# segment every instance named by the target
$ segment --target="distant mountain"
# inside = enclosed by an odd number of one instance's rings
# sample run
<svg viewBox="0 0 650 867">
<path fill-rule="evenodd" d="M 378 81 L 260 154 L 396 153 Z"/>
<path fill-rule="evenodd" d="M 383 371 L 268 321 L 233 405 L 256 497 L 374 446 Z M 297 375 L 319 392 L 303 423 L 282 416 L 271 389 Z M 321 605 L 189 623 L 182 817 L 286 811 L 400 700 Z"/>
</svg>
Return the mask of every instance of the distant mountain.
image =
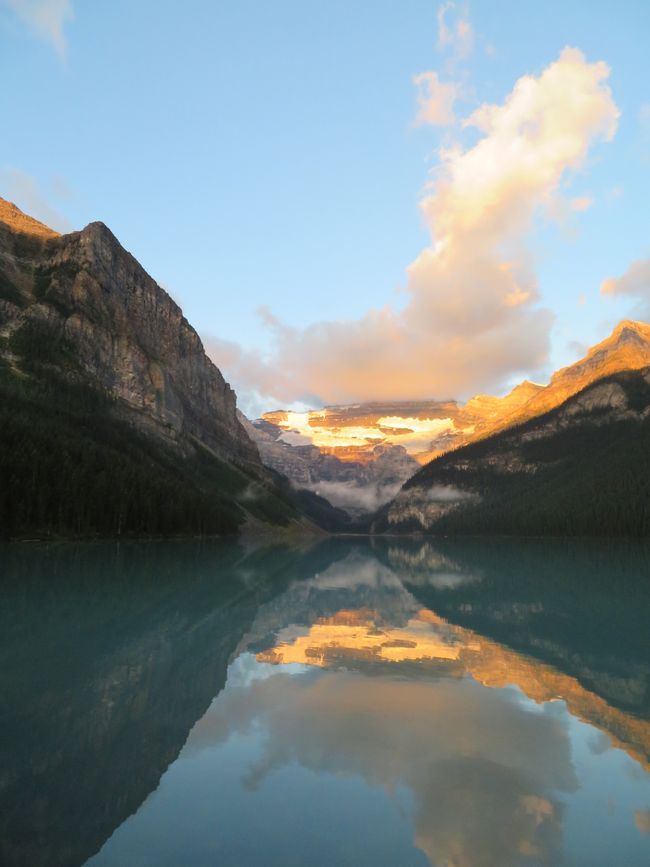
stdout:
<svg viewBox="0 0 650 867">
<path fill-rule="evenodd" d="M 546 386 L 525 380 L 504 397 L 477 395 L 463 404 L 452 401 L 418 401 L 356 404 L 300 413 L 280 410 L 268 413 L 246 428 L 257 444 L 263 463 L 283 473 L 295 483 L 321 493 L 337 505 L 356 515 L 369 512 L 396 496 L 399 486 L 416 473 L 419 468 L 445 453 L 547 412 L 593 382 L 607 375 L 650 365 L 650 325 L 624 320 L 611 336 L 590 350 L 582 360 L 557 372 Z"/>
<path fill-rule="evenodd" d="M 401 445 L 376 444 L 358 460 L 343 458 L 339 449 L 332 452 L 311 443 L 299 441 L 293 444 L 294 435 L 290 430 L 287 434 L 282 427 L 268 421 L 266 417 L 253 422 L 243 419 L 246 429 L 257 444 L 263 463 L 289 478 L 295 486 L 318 493 L 355 518 L 371 513 L 397 493 L 403 482 L 416 472 L 420 465 Z"/>
<path fill-rule="evenodd" d="M 376 532 L 423 532 L 437 534 L 608 535 L 650 535 L 650 366 L 635 370 L 623 370 L 595 380 L 548 411 L 511 425 L 503 430 L 437 458 L 412 477 L 373 523 Z M 647 349 L 638 339 L 647 327 L 624 322 L 610 339 L 594 349 L 580 365 L 587 382 L 597 372 L 626 360 L 634 365 Z M 567 369 L 554 377 L 547 393 L 550 400 L 582 380 Z M 613 350 L 613 357 L 602 352 L 603 345 Z"/>
<path fill-rule="evenodd" d="M 257 449 L 238 420 L 235 394 L 206 355 L 199 337 L 176 304 L 101 223 L 92 223 L 80 232 L 61 235 L 21 212 L 16 206 L 0 198 L 0 536 L 116 534 L 235 533 L 246 524 L 292 525 L 303 521 L 288 484 L 282 489 L 261 463 Z"/>
</svg>

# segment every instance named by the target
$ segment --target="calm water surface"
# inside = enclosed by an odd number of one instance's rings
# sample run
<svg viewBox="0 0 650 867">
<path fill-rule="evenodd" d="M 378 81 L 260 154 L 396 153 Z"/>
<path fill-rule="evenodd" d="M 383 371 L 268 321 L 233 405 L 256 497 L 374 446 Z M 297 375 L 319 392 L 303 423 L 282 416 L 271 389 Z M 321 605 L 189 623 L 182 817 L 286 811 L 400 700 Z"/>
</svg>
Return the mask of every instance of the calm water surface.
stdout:
<svg viewBox="0 0 650 867">
<path fill-rule="evenodd" d="M 341 865 L 383 867 L 507 867 L 511 865 L 650 866 L 650 550 L 643 544 L 491 540 L 428 544 L 332 540 L 310 548 L 246 550 L 235 543 L 160 543 L 0 547 L 0 862 L 8 867 L 59 865 L 98 867 L 273 867 Z"/>
</svg>

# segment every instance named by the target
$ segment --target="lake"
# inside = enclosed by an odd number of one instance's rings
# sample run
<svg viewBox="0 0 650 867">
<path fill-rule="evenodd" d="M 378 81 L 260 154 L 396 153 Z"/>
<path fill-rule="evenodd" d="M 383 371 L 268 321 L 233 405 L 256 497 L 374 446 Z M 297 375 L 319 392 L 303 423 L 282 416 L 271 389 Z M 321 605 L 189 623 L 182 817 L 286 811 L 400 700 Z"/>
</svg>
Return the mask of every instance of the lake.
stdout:
<svg viewBox="0 0 650 867">
<path fill-rule="evenodd" d="M 10 545 L 0 548 L 0 862 L 7 867 L 150 867 L 276 867 L 341 865 L 383 867 L 508 867 L 514 865 L 645 867 L 650 864 L 650 547 L 638 541 L 416 540 L 335 538 L 311 546 L 250 548 L 228 541 Z"/>
</svg>

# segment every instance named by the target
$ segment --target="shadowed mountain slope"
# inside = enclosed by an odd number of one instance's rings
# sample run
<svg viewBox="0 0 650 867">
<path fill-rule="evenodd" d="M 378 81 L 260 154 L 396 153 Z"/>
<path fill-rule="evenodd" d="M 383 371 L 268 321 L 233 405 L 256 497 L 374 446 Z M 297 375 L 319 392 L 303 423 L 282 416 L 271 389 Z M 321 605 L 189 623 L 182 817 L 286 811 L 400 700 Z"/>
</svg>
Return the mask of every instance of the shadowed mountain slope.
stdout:
<svg viewBox="0 0 650 867">
<path fill-rule="evenodd" d="M 597 380 L 550 411 L 464 447 L 448 453 L 431 462 L 408 481 L 393 502 L 376 518 L 375 531 L 484 534 L 565 535 L 650 535 L 650 367 L 638 370 L 621 372 Z"/>
<path fill-rule="evenodd" d="M 258 451 L 238 420 L 235 394 L 205 353 L 199 337 L 176 304 L 100 222 L 79 231 L 60 236 L 0 198 L 0 536 L 120 534 L 235 533 L 247 523 L 288 527 L 307 524 L 295 502 L 290 485 L 281 486 L 260 462 Z M 329 506 L 313 497 L 321 513 Z"/>
</svg>

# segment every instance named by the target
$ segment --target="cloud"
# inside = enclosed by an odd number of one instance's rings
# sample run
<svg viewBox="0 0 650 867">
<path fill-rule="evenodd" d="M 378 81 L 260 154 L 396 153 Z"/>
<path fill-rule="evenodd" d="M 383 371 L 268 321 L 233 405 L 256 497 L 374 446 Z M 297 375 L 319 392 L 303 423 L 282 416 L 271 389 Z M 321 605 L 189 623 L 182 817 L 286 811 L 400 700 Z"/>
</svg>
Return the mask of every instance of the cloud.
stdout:
<svg viewBox="0 0 650 867">
<path fill-rule="evenodd" d="M 450 51 L 459 59 L 465 58 L 472 52 L 474 45 L 474 32 L 469 19 L 469 9 L 467 3 L 457 3 L 448 0 L 440 5 L 437 13 L 438 35 L 438 45 L 440 49 Z"/>
<path fill-rule="evenodd" d="M 418 88 L 418 110 L 415 121 L 416 125 L 432 125 L 445 126 L 455 123 L 455 115 L 453 109 L 454 103 L 459 93 L 459 86 L 453 82 L 445 83 L 441 82 L 436 72 L 430 71 L 421 73 L 414 77 L 413 82 Z"/>
<path fill-rule="evenodd" d="M 380 507 L 394 498 L 402 486 L 402 481 L 392 483 L 370 482 L 366 483 L 353 481 L 325 481 L 321 480 L 304 486 L 324 497 L 332 504 L 344 509 L 355 516 L 374 512 Z"/>
<path fill-rule="evenodd" d="M 50 206 L 42 194 L 36 181 L 32 176 L 21 170 L 13 168 L 9 168 L 0 171 L 0 191 L 3 197 L 13 202 L 29 215 L 36 218 L 55 230 L 62 232 L 72 231 L 72 227 L 68 220 L 54 208 Z"/>
<path fill-rule="evenodd" d="M 64 33 L 64 26 L 67 20 L 72 20 L 74 16 L 71 0 L 5 0 L 6 3 L 25 24 L 38 36 L 51 44 L 60 56 L 65 56 L 67 49 L 67 45 Z"/>
<path fill-rule="evenodd" d="M 441 150 L 438 171 L 426 188 L 421 208 L 432 242 L 407 269 L 406 303 L 400 308 L 386 304 L 357 320 L 317 322 L 303 329 L 286 326 L 265 310 L 260 313 L 275 343 L 268 358 L 219 341 L 207 344 L 212 356 L 240 390 L 252 389 L 280 403 L 299 400 L 313 404 L 460 396 L 500 387 L 515 375 L 533 375 L 547 360 L 553 313 L 538 306 L 539 296 L 533 261 L 525 242 L 536 212 L 555 199 L 566 172 L 582 168 L 592 142 L 613 137 L 619 114 L 607 84 L 610 69 L 604 62 L 589 63 L 576 48 L 565 48 L 557 59 L 538 76 L 522 76 L 501 105 L 482 105 L 464 123 L 481 134 L 474 145 Z"/>
<path fill-rule="evenodd" d="M 427 490 L 427 499 L 432 502 L 441 503 L 454 503 L 468 499 L 472 495 L 451 485 L 435 485 Z"/>
<path fill-rule="evenodd" d="M 640 259 L 633 262 L 624 274 L 618 278 L 607 278 L 601 285 L 601 294 L 611 296 L 630 296 L 637 299 L 637 304 L 634 310 L 634 314 L 638 319 L 650 320 L 650 259 Z"/>
</svg>

